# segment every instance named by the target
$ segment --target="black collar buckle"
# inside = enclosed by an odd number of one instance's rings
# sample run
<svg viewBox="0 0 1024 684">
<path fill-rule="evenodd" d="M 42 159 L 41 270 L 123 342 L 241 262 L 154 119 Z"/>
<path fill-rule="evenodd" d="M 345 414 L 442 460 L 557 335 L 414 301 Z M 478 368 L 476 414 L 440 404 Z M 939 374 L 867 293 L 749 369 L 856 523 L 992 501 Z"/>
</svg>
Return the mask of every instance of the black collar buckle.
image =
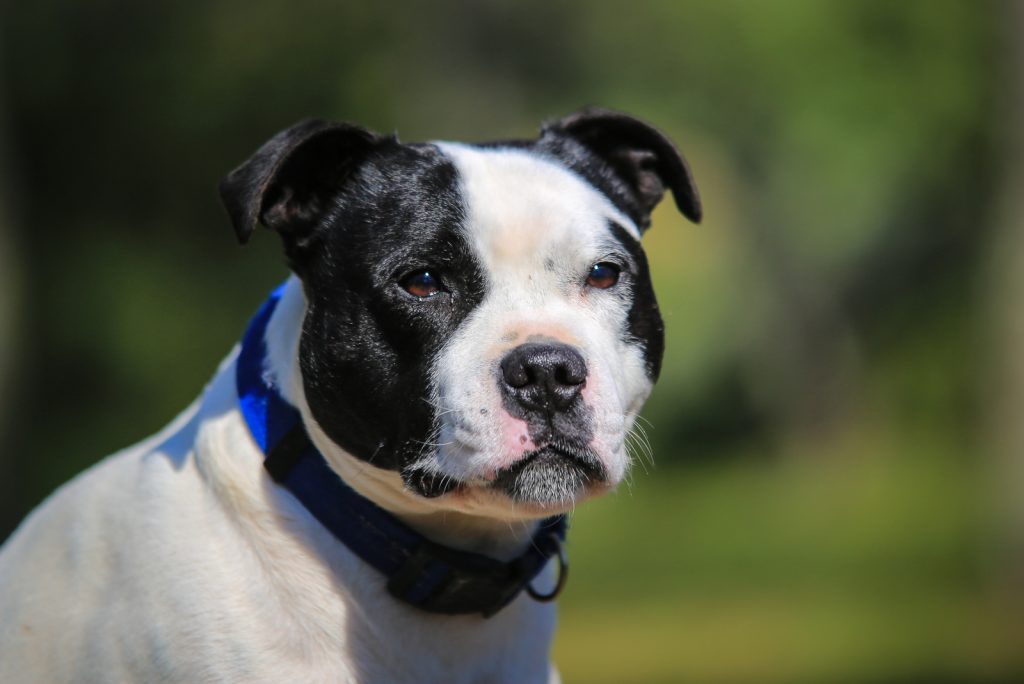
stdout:
<svg viewBox="0 0 1024 684">
<path fill-rule="evenodd" d="M 403 601 L 428 611 L 446 614 L 478 613 L 489 618 L 507 605 L 524 589 L 534 599 L 542 602 L 553 601 L 563 588 L 567 579 L 568 565 L 560 534 L 564 534 L 564 523 L 559 522 L 555 529 L 544 532 L 536 537 L 527 552 L 507 563 L 474 554 L 468 554 L 444 547 L 425 540 L 408 556 L 397 571 L 390 576 L 387 586 L 389 593 Z M 559 572 L 557 582 L 553 590 L 545 595 L 535 591 L 530 584 L 551 557 L 557 554 L 559 561 Z"/>
</svg>

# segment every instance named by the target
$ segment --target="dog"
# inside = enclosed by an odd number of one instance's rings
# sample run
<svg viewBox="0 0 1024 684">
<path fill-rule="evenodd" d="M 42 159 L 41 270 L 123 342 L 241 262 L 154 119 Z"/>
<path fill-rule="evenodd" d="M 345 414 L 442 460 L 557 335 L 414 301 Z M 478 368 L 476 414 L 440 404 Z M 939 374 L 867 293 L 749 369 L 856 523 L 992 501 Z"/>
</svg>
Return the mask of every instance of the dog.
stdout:
<svg viewBox="0 0 1024 684">
<path fill-rule="evenodd" d="M 702 208 L 687 163 L 667 136 L 626 114 L 591 107 L 544 125 L 537 139 L 468 144 L 446 142 L 409 144 L 349 123 L 304 121 L 274 136 L 221 182 L 220 193 L 238 240 L 244 244 L 260 224 L 278 233 L 291 275 L 267 300 L 198 400 L 158 435 L 103 460 L 58 490 L 27 518 L 0 550 L 0 680 L 4 682 L 557 682 L 549 653 L 556 615 L 552 601 L 566 580 L 565 515 L 577 503 L 615 488 L 629 467 L 625 438 L 659 374 L 663 353 L 663 327 L 640 239 L 666 190 L 683 215 L 698 223 Z"/>
</svg>

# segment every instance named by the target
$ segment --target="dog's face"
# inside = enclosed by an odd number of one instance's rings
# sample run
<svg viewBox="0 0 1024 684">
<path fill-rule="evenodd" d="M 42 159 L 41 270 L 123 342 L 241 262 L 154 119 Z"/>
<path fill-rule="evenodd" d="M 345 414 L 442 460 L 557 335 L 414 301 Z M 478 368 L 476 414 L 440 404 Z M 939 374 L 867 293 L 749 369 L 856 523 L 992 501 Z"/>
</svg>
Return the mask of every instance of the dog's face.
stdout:
<svg viewBox="0 0 1024 684">
<path fill-rule="evenodd" d="M 322 432 L 355 458 L 398 472 L 413 495 L 532 516 L 552 514 L 619 483 L 628 465 L 625 436 L 657 377 L 663 349 L 663 329 L 640 240 L 654 206 L 668 186 L 684 214 L 698 221 L 700 206 L 685 162 L 666 138 L 643 122 L 612 112 L 588 110 L 546 126 L 538 140 L 481 145 L 400 143 L 351 125 L 304 122 L 276 136 L 222 183 L 222 195 L 242 242 L 260 221 L 280 233 L 291 268 L 302 280 L 307 306 L 298 352 L 305 399 Z"/>
</svg>

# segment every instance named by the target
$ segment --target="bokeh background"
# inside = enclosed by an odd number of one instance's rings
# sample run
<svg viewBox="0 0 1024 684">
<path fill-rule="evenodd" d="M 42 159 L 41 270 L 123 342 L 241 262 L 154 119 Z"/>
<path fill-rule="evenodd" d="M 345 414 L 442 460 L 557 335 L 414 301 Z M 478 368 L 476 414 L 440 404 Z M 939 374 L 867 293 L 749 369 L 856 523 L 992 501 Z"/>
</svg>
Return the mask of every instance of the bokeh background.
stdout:
<svg viewBox="0 0 1024 684">
<path fill-rule="evenodd" d="M 128 0 L 36 0 L 2 5 L 0 32 L 0 540 L 51 490 L 101 457 L 158 429 L 198 393 L 268 290 L 286 275 L 275 236 L 266 231 L 241 250 L 217 201 L 216 181 L 272 133 L 308 115 L 357 121 L 408 140 L 532 136 L 541 121 L 592 103 L 621 109 L 656 123 L 676 140 L 689 158 L 705 201 L 706 221 L 693 227 L 664 202 L 646 239 L 670 338 L 663 378 L 644 413 L 643 430 L 655 453 L 617 494 L 579 508 L 571 537 L 572 577 L 563 601 L 555 654 L 567 682 L 888 683 L 1021 682 L 1024 678 L 1024 171 L 1020 131 L 1024 99 L 1023 3 L 972 0 L 743 2 L 486 0 L 386 3 Z"/>
</svg>

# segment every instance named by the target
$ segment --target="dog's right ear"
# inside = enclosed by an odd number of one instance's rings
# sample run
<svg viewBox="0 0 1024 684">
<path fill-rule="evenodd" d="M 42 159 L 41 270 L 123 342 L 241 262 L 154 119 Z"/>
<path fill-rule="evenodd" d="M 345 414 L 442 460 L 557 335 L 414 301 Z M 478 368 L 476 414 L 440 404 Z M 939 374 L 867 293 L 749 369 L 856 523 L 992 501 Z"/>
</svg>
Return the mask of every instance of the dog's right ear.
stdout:
<svg viewBox="0 0 1024 684">
<path fill-rule="evenodd" d="M 636 203 L 634 217 L 642 231 L 650 224 L 650 214 L 661 199 L 666 189 L 670 189 L 680 212 L 696 224 L 702 219 L 701 203 L 697 188 L 685 158 L 668 137 L 650 124 L 623 113 L 592 106 L 547 124 L 541 129 L 544 135 L 567 136 L 579 142 L 604 161 L 634 192 Z"/>
<path fill-rule="evenodd" d="M 300 240 L 314 228 L 317 220 L 347 176 L 374 146 L 389 139 L 355 125 L 307 119 L 279 133 L 268 141 L 250 158 L 222 179 L 219 186 L 221 199 L 228 213 L 240 243 L 247 243 L 258 222 L 276 231 L 289 241 Z"/>
</svg>

